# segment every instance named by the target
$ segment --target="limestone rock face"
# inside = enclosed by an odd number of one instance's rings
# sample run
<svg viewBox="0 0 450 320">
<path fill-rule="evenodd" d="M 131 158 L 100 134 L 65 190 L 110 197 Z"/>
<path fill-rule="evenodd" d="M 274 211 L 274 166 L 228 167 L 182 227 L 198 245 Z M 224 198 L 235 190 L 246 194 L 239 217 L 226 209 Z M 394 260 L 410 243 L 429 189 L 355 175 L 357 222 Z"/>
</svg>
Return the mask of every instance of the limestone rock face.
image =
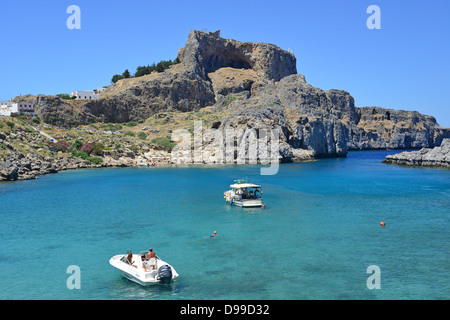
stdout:
<svg viewBox="0 0 450 320">
<path fill-rule="evenodd" d="M 1 162 L 0 163 L 0 181 L 12 181 L 17 180 L 18 174 L 18 168 L 16 165 L 9 161 L 3 161 Z"/>
<path fill-rule="evenodd" d="M 213 88 L 217 101 L 221 95 L 226 96 L 231 93 L 239 93 L 245 91 L 251 94 L 252 90 L 252 87 L 255 88 L 254 84 L 260 85 L 265 83 L 264 79 L 258 76 L 256 72 L 250 69 L 237 69 L 228 67 L 224 67 L 219 69 L 214 72 L 208 73 L 208 76 L 212 83 Z"/>
<path fill-rule="evenodd" d="M 92 114 L 103 119 L 108 122 L 123 122 L 133 120 L 145 119 L 156 113 L 163 111 L 177 111 L 184 112 L 199 109 L 215 103 L 215 96 L 211 82 L 203 80 L 199 75 L 192 72 L 182 64 L 178 64 L 163 72 L 136 78 L 124 79 L 113 85 L 111 89 L 104 95 L 100 99 L 87 102 L 85 106 Z"/>
<path fill-rule="evenodd" d="M 353 98 L 345 91 L 334 90 L 324 91 L 307 84 L 303 75 L 296 74 L 284 78 L 277 84 L 269 84 L 261 88 L 258 93 L 246 100 L 234 102 L 239 106 L 235 112 L 222 122 L 221 129 L 225 130 L 231 128 L 245 130 L 251 128 L 256 130 L 265 129 L 268 133 L 273 128 L 278 128 L 280 132 L 280 161 L 292 161 L 303 160 L 320 157 L 328 157 L 345 156 L 347 152 L 347 129 L 344 121 L 348 122 L 355 117 L 355 110 Z"/>
<path fill-rule="evenodd" d="M 191 31 L 185 47 L 179 50 L 178 55 L 180 61 L 185 62 L 193 68 L 200 74 L 206 74 L 217 70 L 224 67 L 229 67 L 239 69 L 252 69 L 260 76 L 271 80 L 278 81 L 289 75 L 297 73 L 295 56 L 291 53 L 283 50 L 276 46 L 271 44 L 244 42 L 228 39 L 224 39 L 220 37 L 220 30 L 213 33 L 206 33 L 194 30 Z"/>
<path fill-rule="evenodd" d="M 415 166 L 439 167 L 450 168 L 450 139 L 444 139 L 442 143 L 439 147 L 429 148 L 424 148 L 418 151 L 406 152 L 401 153 L 387 156 L 383 163 L 402 165 Z"/>
<path fill-rule="evenodd" d="M 96 122 L 98 119 L 85 107 L 83 102 L 72 100 L 65 100 L 57 96 L 37 95 L 39 96 L 25 95 L 13 99 L 13 101 L 18 102 L 26 101 L 34 104 L 35 108 L 35 113 L 45 122 L 51 124 L 62 126 L 72 126 L 80 124 Z"/>
<path fill-rule="evenodd" d="M 351 127 L 349 133 L 349 141 L 348 145 L 349 149 L 357 150 L 376 149 L 409 149 L 428 148 L 440 145 L 443 139 L 450 136 L 450 130 L 439 126 L 434 117 L 421 114 L 415 111 L 407 111 L 388 109 L 377 107 L 363 107 L 357 109 L 357 120 Z"/>
</svg>

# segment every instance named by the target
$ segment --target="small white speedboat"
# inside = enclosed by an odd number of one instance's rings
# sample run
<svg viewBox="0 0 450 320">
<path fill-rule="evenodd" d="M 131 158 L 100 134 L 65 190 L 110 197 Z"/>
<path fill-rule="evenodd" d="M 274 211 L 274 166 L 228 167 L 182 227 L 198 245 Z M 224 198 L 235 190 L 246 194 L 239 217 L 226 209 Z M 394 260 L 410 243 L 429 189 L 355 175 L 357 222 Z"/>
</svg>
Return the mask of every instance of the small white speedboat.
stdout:
<svg viewBox="0 0 450 320">
<path fill-rule="evenodd" d="M 147 286 L 155 284 L 169 284 L 172 280 L 176 279 L 179 275 L 171 265 L 157 257 L 153 260 L 145 261 L 148 251 L 143 251 L 138 254 L 132 254 L 132 265 L 127 258 L 128 254 L 115 255 L 108 261 L 111 265 L 119 270 L 124 277 L 143 286 Z"/>
</svg>

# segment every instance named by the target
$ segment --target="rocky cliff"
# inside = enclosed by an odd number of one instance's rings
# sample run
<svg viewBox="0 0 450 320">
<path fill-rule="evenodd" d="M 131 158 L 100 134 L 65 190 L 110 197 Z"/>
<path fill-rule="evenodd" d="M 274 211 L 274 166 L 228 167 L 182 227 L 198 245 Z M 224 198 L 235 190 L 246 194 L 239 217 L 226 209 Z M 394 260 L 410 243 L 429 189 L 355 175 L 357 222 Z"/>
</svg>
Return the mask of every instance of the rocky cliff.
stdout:
<svg viewBox="0 0 450 320">
<path fill-rule="evenodd" d="M 45 122 L 63 125 L 75 125 L 96 122 L 126 122 L 132 120 L 144 120 L 159 113 L 172 112 L 189 112 L 209 107 L 223 115 L 215 125 L 218 130 L 256 128 L 281 128 L 279 157 L 283 162 L 322 157 L 346 156 L 348 150 L 412 148 L 433 147 L 439 145 L 444 137 L 450 137 L 450 130 L 440 127 L 434 118 L 414 112 L 371 107 L 356 108 L 353 97 L 344 90 L 322 90 L 307 83 L 304 76 L 297 73 L 295 55 L 271 44 L 244 42 L 220 38 L 220 32 L 208 33 L 191 30 L 185 46 L 178 51 L 178 58 L 181 62 L 162 72 L 135 78 L 124 79 L 108 87 L 99 100 L 83 101 L 64 101 L 56 97 L 43 96 L 20 98 L 31 100 L 37 107 L 37 113 Z M 203 147 L 208 148 L 220 142 L 212 139 Z"/>
<path fill-rule="evenodd" d="M 244 42 L 228 39 L 224 39 L 220 37 L 220 30 L 213 33 L 206 33 L 193 30 L 190 32 L 186 46 L 180 49 L 178 53 L 179 60 L 189 67 L 191 71 L 202 76 L 206 79 L 207 74 L 224 67 L 229 67 L 237 69 L 250 69 L 254 71 L 263 78 L 278 81 L 289 75 L 297 73 L 296 66 L 296 58 L 292 53 L 282 50 L 278 47 L 271 44 Z"/>
<path fill-rule="evenodd" d="M 383 163 L 402 165 L 415 166 L 438 167 L 450 168 L 450 139 L 444 139 L 442 143 L 439 147 L 429 148 L 424 148 L 418 151 L 407 152 L 403 152 L 398 154 L 392 155 L 387 156 Z"/>
<path fill-rule="evenodd" d="M 333 90 L 325 91 L 313 87 L 306 82 L 303 75 L 295 74 L 283 78 L 277 83 L 269 83 L 258 88 L 257 92 L 253 94 L 249 92 L 246 99 L 241 100 L 237 99 L 231 102 L 228 108 L 235 111 L 223 120 L 219 129 L 225 130 L 231 128 L 235 130 L 252 128 L 269 130 L 273 128 L 280 128 L 280 161 L 292 161 L 323 157 L 345 156 L 347 152 L 347 125 L 356 118 L 353 98 L 346 91 Z"/>
<path fill-rule="evenodd" d="M 415 111 L 406 111 L 389 109 L 377 107 L 363 107 L 357 109 L 356 122 L 351 126 L 348 139 L 348 149 L 355 150 L 384 149 L 415 149 L 429 147 L 439 146 L 444 138 L 450 137 L 450 129 L 440 127 L 437 123 L 434 117 L 421 114 Z"/>
</svg>

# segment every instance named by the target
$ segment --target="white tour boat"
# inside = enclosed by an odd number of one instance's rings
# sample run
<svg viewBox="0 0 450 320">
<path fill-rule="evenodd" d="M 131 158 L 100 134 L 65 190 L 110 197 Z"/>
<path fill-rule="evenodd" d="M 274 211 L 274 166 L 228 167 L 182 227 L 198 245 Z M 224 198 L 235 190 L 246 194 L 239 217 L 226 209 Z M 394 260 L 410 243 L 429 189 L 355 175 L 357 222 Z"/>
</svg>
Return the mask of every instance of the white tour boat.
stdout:
<svg viewBox="0 0 450 320">
<path fill-rule="evenodd" d="M 264 207 L 262 200 L 262 195 L 261 186 L 255 184 L 249 183 L 245 180 L 236 180 L 234 184 L 230 185 L 231 190 L 224 192 L 224 199 L 232 205 L 243 207 Z"/>
<path fill-rule="evenodd" d="M 148 251 L 143 251 L 138 254 L 132 254 L 131 264 L 127 258 L 128 254 L 115 255 L 108 261 L 111 265 L 119 270 L 124 277 L 143 286 L 147 286 L 155 284 L 168 284 L 179 276 L 173 267 L 158 257 L 145 261 Z"/>
</svg>

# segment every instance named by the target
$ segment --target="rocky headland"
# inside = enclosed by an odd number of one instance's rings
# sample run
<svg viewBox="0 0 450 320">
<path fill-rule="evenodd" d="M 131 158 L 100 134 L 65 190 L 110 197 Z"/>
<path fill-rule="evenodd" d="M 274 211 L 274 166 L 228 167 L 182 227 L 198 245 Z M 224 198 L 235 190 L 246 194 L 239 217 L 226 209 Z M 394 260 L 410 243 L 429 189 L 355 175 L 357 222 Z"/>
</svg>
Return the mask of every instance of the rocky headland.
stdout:
<svg viewBox="0 0 450 320">
<path fill-rule="evenodd" d="M 222 38 L 219 31 L 206 33 L 194 30 L 190 32 L 186 45 L 178 51 L 177 57 L 180 62 L 163 71 L 120 80 L 105 89 L 98 100 L 64 100 L 59 97 L 41 95 L 16 97 L 15 101 L 26 101 L 35 104 L 37 114 L 42 122 L 56 126 L 75 127 L 112 123 L 123 124 L 131 121 L 163 131 L 181 129 L 193 132 L 194 121 L 201 121 L 206 138 L 202 146 L 207 163 L 214 162 L 214 158 L 208 158 L 210 154 L 216 156 L 217 146 L 224 143 L 215 136 L 205 132 L 212 129 L 224 132 L 229 128 L 241 133 L 247 129 L 266 130 L 280 129 L 278 157 L 281 162 L 299 161 L 324 157 L 345 157 L 349 150 L 433 148 L 440 145 L 444 138 L 450 138 L 450 129 L 439 126 L 435 118 L 412 111 L 405 111 L 375 107 L 356 107 L 354 99 L 347 90 L 322 90 L 307 83 L 305 76 L 297 73 L 295 55 L 272 44 L 244 42 Z M 134 156 L 143 157 L 147 149 L 154 150 L 151 141 L 156 137 L 150 135 L 138 143 L 144 144 Z M 176 154 L 177 162 L 192 163 L 193 157 Z M 237 157 L 218 157 L 226 162 L 237 162 Z M 244 136 L 240 136 L 235 139 L 240 142 Z M 102 165 L 115 162 L 107 160 Z"/>
<path fill-rule="evenodd" d="M 165 145 L 157 139 L 153 142 L 146 140 L 141 136 L 136 135 L 133 127 L 123 133 L 100 130 L 96 130 L 92 127 L 71 129 L 54 128 L 50 126 L 44 126 L 36 122 L 31 123 L 29 117 L 16 117 L 12 118 L 0 117 L 0 181 L 10 181 L 35 179 L 42 175 L 66 170 L 84 168 L 94 168 L 166 165 L 171 162 L 170 151 L 171 145 Z M 165 138 L 159 138 L 164 142 L 169 141 Z M 54 141 L 49 141 L 49 135 Z"/>
<path fill-rule="evenodd" d="M 437 147 L 431 148 L 424 148 L 418 151 L 404 152 L 398 154 L 392 155 L 387 156 L 383 163 L 400 165 L 413 166 L 435 167 L 450 168 L 450 139 L 444 139 L 441 145 Z"/>
</svg>

